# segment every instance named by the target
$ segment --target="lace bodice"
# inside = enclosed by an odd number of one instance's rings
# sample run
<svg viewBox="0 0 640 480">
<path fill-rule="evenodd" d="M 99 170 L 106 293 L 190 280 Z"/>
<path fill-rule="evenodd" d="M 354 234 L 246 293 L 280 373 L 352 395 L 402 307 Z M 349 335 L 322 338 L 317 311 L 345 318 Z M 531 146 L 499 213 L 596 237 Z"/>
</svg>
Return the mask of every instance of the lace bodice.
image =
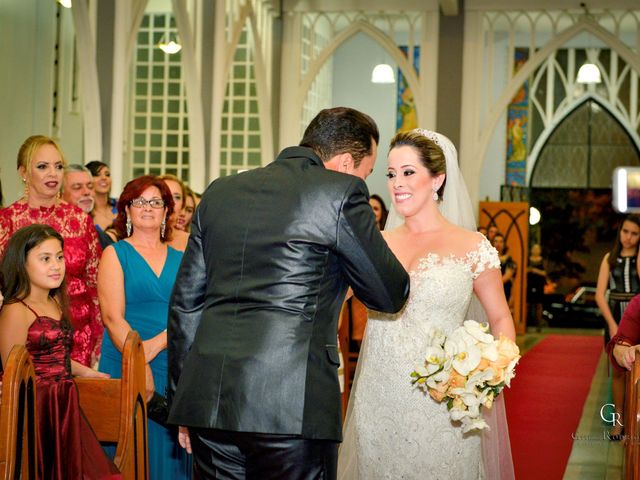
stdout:
<svg viewBox="0 0 640 480">
<path fill-rule="evenodd" d="M 446 334 L 464 322 L 473 294 L 473 283 L 485 270 L 500 267 L 497 252 L 483 236 L 476 249 L 462 256 L 427 254 L 411 273 L 411 294 L 404 308 L 398 315 L 387 315 L 371 312 L 359 361 L 359 375 L 351 397 L 352 411 L 345 430 L 345 441 L 341 450 L 340 478 L 385 479 L 441 478 L 472 479 L 483 478 L 479 432 L 462 435 L 460 428 L 450 422 L 445 404 L 439 404 L 411 385 L 410 373 L 423 359 L 429 330 L 433 327 L 441 328 Z M 342 458 L 344 451 L 354 448 L 358 460 L 346 469 Z"/>
</svg>

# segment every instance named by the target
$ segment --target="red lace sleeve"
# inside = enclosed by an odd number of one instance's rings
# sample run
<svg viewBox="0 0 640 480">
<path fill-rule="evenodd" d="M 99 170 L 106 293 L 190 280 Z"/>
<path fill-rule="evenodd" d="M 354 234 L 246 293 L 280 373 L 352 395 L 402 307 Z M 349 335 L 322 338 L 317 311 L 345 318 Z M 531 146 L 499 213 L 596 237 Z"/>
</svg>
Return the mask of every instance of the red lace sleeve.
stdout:
<svg viewBox="0 0 640 480">
<path fill-rule="evenodd" d="M 3 258 L 8 242 L 11 237 L 13 228 L 12 227 L 11 216 L 8 208 L 4 208 L 0 210 L 0 259 Z"/>
<path fill-rule="evenodd" d="M 84 227 L 84 238 L 88 247 L 87 266 L 86 264 L 87 272 L 87 281 L 92 288 L 97 288 L 97 274 L 99 261 L 102 254 L 102 250 L 99 241 L 95 227 L 90 216 L 86 215 L 83 227 Z M 96 304 L 97 302 L 97 296 L 96 298 Z"/>
<path fill-rule="evenodd" d="M 631 345 L 635 345 L 640 343 L 640 295 L 636 295 L 631 301 L 626 309 L 620 322 L 618 328 L 616 335 L 610 341 L 607 345 L 607 350 L 613 366 L 619 370 L 625 370 L 617 364 L 613 355 L 613 349 L 616 344 L 623 343 Z"/>
</svg>

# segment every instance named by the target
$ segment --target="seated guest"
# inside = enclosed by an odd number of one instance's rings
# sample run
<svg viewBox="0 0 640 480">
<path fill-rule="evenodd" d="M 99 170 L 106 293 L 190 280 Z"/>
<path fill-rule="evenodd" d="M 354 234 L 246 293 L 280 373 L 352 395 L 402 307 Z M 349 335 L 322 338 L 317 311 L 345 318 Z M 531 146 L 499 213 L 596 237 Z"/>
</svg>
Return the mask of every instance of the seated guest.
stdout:
<svg viewBox="0 0 640 480">
<path fill-rule="evenodd" d="M 5 365 L 14 345 L 25 345 L 33 364 L 36 376 L 37 442 L 37 477 L 49 479 L 94 479 L 121 478 L 116 467 L 107 457 L 82 413 L 72 375 L 102 378 L 110 377 L 70 359 L 72 328 L 67 309 L 65 279 L 65 265 L 62 236 L 50 226 L 34 224 L 15 231 L 8 244 L 0 269 L 4 281 L 2 287 L 5 303 L 0 313 L 0 357 Z"/>
<path fill-rule="evenodd" d="M 91 214 L 95 203 L 95 198 L 94 181 L 90 171 L 86 167 L 76 164 L 71 164 L 66 168 L 63 184 L 63 199 L 69 203 L 77 206 L 87 214 Z M 96 226 L 96 229 L 101 246 L 104 248 L 115 241 L 110 237 L 101 229 Z"/>
<path fill-rule="evenodd" d="M 94 179 L 95 205 L 92 214 L 93 220 L 97 227 L 103 231 L 110 227 L 115 219 L 117 213 L 116 204 L 116 198 L 110 197 L 110 192 L 112 183 L 110 170 L 108 164 L 95 160 L 85 164 L 90 171 Z"/>
</svg>

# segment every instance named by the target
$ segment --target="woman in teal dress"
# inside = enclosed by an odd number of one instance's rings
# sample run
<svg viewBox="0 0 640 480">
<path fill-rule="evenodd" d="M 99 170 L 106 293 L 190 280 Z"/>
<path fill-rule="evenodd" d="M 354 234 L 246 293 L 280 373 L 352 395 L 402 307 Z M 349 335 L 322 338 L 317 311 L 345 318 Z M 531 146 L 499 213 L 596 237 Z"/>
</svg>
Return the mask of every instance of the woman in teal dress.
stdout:
<svg viewBox="0 0 640 480">
<path fill-rule="evenodd" d="M 104 336 L 99 370 L 119 378 L 121 370 L 121 351 L 128 332 L 132 329 L 137 331 L 143 340 L 147 374 L 147 401 L 154 395 L 164 395 L 168 376 L 167 368 L 166 329 L 169 302 L 182 254 L 168 245 L 171 237 L 171 229 L 167 222 L 174 205 L 171 193 L 163 181 L 153 176 L 142 176 L 128 183 L 118 201 L 118 216 L 113 224 L 122 240 L 106 248 L 100 263 L 98 275 L 98 292 L 105 325 L 109 334 Z M 164 479 L 175 480 L 191 478 L 192 460 L 177 443 L 177 432 L 150 419 L 148 423 L 149 453 L 149 479 L 154 480 Z"/>
</svg>

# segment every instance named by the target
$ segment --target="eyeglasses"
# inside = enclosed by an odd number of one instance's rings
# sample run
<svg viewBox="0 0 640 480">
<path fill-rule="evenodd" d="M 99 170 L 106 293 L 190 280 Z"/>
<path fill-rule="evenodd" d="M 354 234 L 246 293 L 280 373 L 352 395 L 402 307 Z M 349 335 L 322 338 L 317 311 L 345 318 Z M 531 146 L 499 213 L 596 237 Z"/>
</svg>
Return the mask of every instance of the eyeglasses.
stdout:
<svg viewBox="0 0 640 480">
<path fill-rule="evenodd" d="M 131 200 L 130 205 L 137 208 L 142 208 L 148 205 L 155 209 L 159 209 L 164 207 L 165 203 L 162 199 L 158 199 L 154 198 L 155 199 L 148 200 L 142 197 Z"/>
</svg>

